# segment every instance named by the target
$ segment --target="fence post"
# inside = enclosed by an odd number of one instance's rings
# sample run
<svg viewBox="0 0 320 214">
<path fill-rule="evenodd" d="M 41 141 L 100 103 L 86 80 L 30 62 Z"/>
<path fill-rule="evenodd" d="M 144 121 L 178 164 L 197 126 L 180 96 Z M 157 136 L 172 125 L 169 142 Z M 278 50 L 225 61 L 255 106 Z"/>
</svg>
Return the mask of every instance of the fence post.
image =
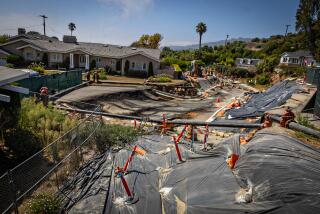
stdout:
<svg viewBox="0 0 320 214">
<path fill-rule="evenodd" d="M 17 201 L 16 189 L 13 179 L 12 175 L 11 170 L 8 170 L 9 182 L 10 187 L 13 194 L 13 198 L 12 198 L 14 209 L 15 214 L 16 214 L 20 213 L 18 212 Z"/>
</svg>

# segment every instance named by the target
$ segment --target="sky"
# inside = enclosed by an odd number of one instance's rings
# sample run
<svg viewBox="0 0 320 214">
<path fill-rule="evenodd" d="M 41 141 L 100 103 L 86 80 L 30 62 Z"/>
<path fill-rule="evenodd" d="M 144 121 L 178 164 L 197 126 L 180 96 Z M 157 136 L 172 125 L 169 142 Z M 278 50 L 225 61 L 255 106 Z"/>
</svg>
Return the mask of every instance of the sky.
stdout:
<svg viewBox="0 0 320 214">
<path fill-rule="evenodd" d="M 198 44 L 199 37 L 195 31 L 195 26 L 200 22 L 206 23 L 207 31 L 203 36 L 203 42 L 211 42 L 225 39 L 227 33 L 232 38 L 243 38 L 266 37 L 277 34 L 285 34 L 285 24 L 290 24 L 289 32 L 295 32 L 295 14 L 300 0 L 0 0 L 0 34 L 17 35 L 17 27 L 23 27 L 27 30 L 43 32 L 42 19 L 38 16 L 44 14 L 49 17 L 46 21 L 46 31 L 48 36 L 56 36 L 61 40 L 63 35 L 69 35 L 68 25 L 71 21 L 76 24 L 77 29 L 73 33 L 80 42 L 93 42 L 124 45 L 129 45 L 143 34 L 161 33 L 164 38 L 160 46 Z"/>
</svg>

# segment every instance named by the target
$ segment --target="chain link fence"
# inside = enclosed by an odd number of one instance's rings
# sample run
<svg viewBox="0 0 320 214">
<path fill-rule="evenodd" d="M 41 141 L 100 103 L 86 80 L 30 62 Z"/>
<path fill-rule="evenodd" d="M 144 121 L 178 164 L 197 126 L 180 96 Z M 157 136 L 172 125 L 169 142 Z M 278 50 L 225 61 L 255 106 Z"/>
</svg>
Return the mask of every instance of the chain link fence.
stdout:
<svg viewBox="0 0 320 214">
<path fill-rule="evenodd" d="M 90 114 L 85 116 L 79 123 L 79 124 L 50 144 L 17 166 L 10 170 L 0 177 L 0 213 L 9 213 L 13 211 L 16 213 L 25 209 L 26 203 L 24 203 L 30 196 L 42 193 L 50 193 L 55 194 L 62 188 L 64 183 L 73 176 L 80 167 L 95 154 L 96 150 L 95 143 L 94 145 L 95 132 L 101 124 L 101 119 L 94 115 Z M 95 111 L 100 111 L 100 107 L 96 107 Z"/>
</svg>

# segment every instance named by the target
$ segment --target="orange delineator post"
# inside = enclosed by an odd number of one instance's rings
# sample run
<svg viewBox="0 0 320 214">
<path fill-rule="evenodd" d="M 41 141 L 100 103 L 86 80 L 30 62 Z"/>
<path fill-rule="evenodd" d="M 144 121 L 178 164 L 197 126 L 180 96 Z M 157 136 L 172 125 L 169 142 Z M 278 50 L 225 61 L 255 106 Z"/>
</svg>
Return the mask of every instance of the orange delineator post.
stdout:
<svg viewBox="0 0 320 214">
<path fill-rule="evenodd" d="M 128 158 L 124 167 L 123 170 L 124 171 L 126 172 L 130 162 L 131 162 L 136 151 L 137 147 L 138 146 L 134 146 L 133 150 Z"/>
<path fill-rule="evenodd" d="M 176 138 L 177 137 L 173 136 L 174 144 L 175 142 L 175 147 L 178 158 L 180 162 L 183 162 L 179 148 L 178 144 L 176 140 Z"/>
<path fill-rule="evenodd" d="M 118 176 L 121 178 L 122 183 L 129 198 L 130 199 L 134 198 L 133 197 L 128 185 L 128 184 L 125 179 L 122 172 L 119 172 Z"/>
</svg>

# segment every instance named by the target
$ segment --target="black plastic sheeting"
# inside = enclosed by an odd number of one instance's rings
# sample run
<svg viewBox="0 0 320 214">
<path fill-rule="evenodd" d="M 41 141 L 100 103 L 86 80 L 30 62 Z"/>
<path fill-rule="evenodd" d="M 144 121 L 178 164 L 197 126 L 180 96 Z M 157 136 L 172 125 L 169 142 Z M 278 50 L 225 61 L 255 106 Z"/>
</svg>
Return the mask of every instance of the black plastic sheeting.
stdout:
<svg viewBox="0 0 320 214">
<path fill-rule="evenodd" d="M 218 144 L 210 151 L 204 151 L 201 144 L 195 144 L 194 151 L 189 150 L 188 146 L 179 144 L 185 163 L 179 163 L 170 137 L 148 136 L 137 141 L 136 144 L 148 151 L 145 156 L 135 156 L 133 161 L 129 168 L 129 172 L 125 177 L 131 190 L 135 195 L 136 204 L 125 204 L 126 194 L 120 179 L 111 175 L 111 158 L 109 154 L 100 155 L 80 171 L 63 191 L 70 198 L 65 207 L 69 213 L 150 213 L 154 214 L 161 213 L 289 213 L 319 213 L 320 205 L 320 152 L 291 137 L 273 133 L 264 130 L 257 133 L 247 145 L 239 145 L 239 135 L 235 135 L 225 141 Z M 128 149 L 123 149 L 114 154 L 114 166 L 123 166 L 130 152 Z M 239 159 L 232 171 L 227 165 L 226 158 L 231 154 L 239 154 Z M 106 197 L 108 190 L 110 194 Z"/>
<path fill-rule="evenodd" d="M 240 108 L 236 109 L 231 109 L 226 112 L 226 119 L 235 119 L 262 116 L 264 113 L 272 108 L 279 106 L 285 103 L 291 97 L 293 93 L 299 91 L 302 87 L 294 81 L 285 80 L 285 81 L 280 82 L 269 88 L 264 92 L 260 93 L 252 94 L 250 99 Z"/>
</svg>

